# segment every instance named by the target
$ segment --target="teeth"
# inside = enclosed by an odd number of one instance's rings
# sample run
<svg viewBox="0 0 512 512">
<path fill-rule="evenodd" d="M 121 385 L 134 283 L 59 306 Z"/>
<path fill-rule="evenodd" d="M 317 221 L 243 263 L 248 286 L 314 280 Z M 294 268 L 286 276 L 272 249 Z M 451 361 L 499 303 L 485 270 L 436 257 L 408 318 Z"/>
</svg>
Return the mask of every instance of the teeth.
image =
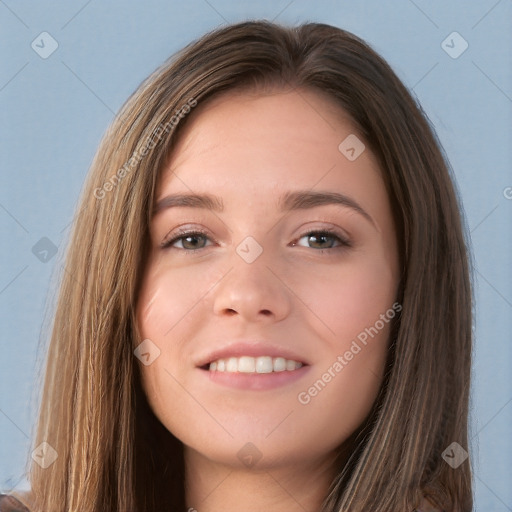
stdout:
<svg viewBox="0 0 512 512">
<path fill-rule="evenodd" d="M 237 372 L 238 370 L 238 359 L 234 357 L 232 357 L 228 359 L 226 365 L 226 371 L 229 372 Z"/>
<path fill-rule="evenodd" d="M 240 358 L 232 357 L 225 359 L 220 359 L 210 363 L 209 370 L 234 373 L 236 372 L 247 373 L 266 373 L 288 371 L 292 371 L 303 366 L 302 363 L 292 360 L 288 360 L 282 357 L 273 358 L 269 356 L 252 357 L 248 356 L 241 356 Z"/>
<path fill-rule="evenodd" d="M 292 371 L 296 369 L 295 361 L 291 360 L 285 360 L 285 366 L 287 371 Z"/>
<path fill-rule="evenodd" d="M 273 361 L 271 357 L 267 356 L 264 356 L 256 358 L 256 362 L 255 367 L 257 373 L 271 373 L 273 370 Z"/>
<path fill-rule="evenodd" d="M 234 366 L 235 370 L 233 371 L 238 371 L 246 373 L 252 373 L 256 371 L 256 361 L 253 357 L 243 356 L 238 359 L 238 363 L 234 357 L 236 366 Z"/>
<path fill-rule="evenodd" d="M 280 372 L 286 370 L 286 359 L 285 359 L 281 357 L 276 357 L 278 358 L 274 358 L 273 363 L 274 372 Z"/>
</svg>

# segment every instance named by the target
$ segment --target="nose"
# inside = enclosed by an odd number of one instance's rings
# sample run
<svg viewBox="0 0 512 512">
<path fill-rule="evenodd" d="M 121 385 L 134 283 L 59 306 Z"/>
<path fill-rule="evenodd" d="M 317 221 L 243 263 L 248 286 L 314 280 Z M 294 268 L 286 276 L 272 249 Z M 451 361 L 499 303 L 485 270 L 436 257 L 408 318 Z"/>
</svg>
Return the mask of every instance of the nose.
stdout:
<svg viewBox="0 0 512 512">
<path fill-rule="evenodd" d="M 278 269 L 276 262 L 269 261 L 270 258 L 262 255 L 250 264 L 238 255 L 234 253 L 232 267 L 230 271 L 215 289 L 214 294 L 213 306 L 215 315 L 227 317 L 232 316 L 237 316 L 248 322 L 269 321 L 276 322 L 284 319 L 289 315 L 291 307 L 291 293 L 285 284 L 287 279 Z"/>
</svg>

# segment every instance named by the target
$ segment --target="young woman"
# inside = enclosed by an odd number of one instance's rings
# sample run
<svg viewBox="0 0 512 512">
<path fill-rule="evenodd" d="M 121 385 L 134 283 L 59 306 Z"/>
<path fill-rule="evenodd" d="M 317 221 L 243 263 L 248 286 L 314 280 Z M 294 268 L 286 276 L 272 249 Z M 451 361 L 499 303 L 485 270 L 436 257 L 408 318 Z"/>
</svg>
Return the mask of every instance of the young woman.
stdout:
<svg viewBox="0 0 512 512">
<path fill-rule="evenodd" d="M 17 497 L 33 511 L 259 511 L 463 511 L 473 510 L 467 429 L 471 347 L 471 291 L 467 253 L 458 202 L 448 167 L 427 117 L 387 64 L 370 47 L 349 32 L 318 23 L 286 28 L 267 22 L 248 22 L 221 28 L 196 41 L 150 76 L 124 105 L 103 140 L 92 167 L 76 217 L 50 343 L 36 440 L 29 475 L 31 493 Z M 4 498 L 0 510 L 13 506 L 14 496 Z"/>
</svg>

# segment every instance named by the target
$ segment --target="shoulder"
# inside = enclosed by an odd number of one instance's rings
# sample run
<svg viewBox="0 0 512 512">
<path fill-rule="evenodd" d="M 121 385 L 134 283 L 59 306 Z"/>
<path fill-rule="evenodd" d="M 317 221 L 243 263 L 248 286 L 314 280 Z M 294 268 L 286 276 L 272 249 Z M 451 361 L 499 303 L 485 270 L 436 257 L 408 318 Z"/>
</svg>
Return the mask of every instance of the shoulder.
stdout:
<svg viewBox="0 0 512 512">
<path fill-rule="evenodd" d="M 0 512 L 31 512 L 20 499 L 12 495 L 0 494 Z"/>
</svg>

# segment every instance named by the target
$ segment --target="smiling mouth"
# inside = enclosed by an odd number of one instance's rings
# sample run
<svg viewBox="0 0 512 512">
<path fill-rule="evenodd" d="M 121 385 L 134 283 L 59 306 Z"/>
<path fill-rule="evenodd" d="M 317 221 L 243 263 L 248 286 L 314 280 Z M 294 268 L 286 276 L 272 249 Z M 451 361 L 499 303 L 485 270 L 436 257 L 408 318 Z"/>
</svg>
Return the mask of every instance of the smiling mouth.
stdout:
<svg viewBox="0 0 512 512">
<path fill-rule="evenodd" d="M 212 372 L 239 373 L 252 373 L 261 374 L 276 373 L 286 371 L 290 372 L 298 369 L 305 365 L 304 363 L 281 357 L 261 356 L 257 357 L 246 356 L 236 357 L 222 358 L 208 363 L 200 368 Z"/>
</svg>

